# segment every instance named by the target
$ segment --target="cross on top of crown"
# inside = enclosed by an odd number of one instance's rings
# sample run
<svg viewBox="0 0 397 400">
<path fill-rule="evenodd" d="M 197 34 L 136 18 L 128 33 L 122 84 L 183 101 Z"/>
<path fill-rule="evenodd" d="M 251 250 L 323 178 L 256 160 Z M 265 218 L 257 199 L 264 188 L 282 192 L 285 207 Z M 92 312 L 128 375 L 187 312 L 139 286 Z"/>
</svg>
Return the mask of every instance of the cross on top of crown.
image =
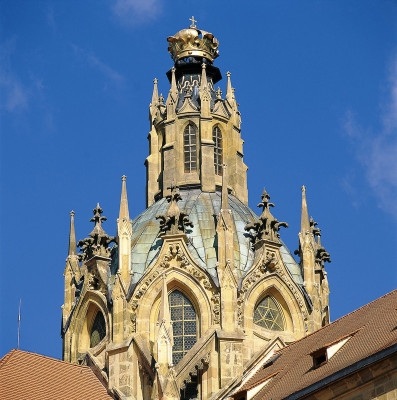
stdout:
<svg viewBox="0 0 397 400">
<path fill-rule="evenodd" d="M 194 16 L 191 16 L 193 17 L 189 19 L 192 23 L 190 26 L 190 28 L 196 28 L 196 27 L 195 23 L 198 22 L 198 21 L 194 19 Z"/>
</svg>

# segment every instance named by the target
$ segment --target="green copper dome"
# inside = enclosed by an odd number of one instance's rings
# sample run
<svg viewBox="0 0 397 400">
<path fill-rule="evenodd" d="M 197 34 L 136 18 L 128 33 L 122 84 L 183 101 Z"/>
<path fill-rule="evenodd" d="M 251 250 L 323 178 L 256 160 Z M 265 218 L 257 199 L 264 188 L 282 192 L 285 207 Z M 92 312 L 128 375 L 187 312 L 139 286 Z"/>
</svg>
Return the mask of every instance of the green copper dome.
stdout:
<svg viewBox="0 0 397 400">
<path fill-rule="evenodd" d="M 187 230 L 188 248 L 199 265 L 208 271 L 214 281 L 218 282 L 216 267 L 217 259 L 217 246 L 216 229 L 217 217 L 219 213 L 221 204 L 221 192 L 209 193 L 197 189 L 180 191 L 182 200 L 178 202 L 179 209 L 186 211 L 194 227 Z M 152 205 L 135 218 L 132 224 L 131 269 L 134 273 L 133 280 L 134 285 L 138 282 L 148 267 L 157 259 L 163 241 L 159 236 L 159 221 L 155 219 L 157 215 L 166 213 L 169 204 L 164 197 Z M 244 229 L 245 225 L 258 219 L 256 213 L 234 196 L 229 194 L 229 203 L 233 218 L 236 234 L 234 238 L 234 258 L 240 281 L 252 266 L 254 259 L 254 253 L 248 233 Z M 289 271 L 296 282 L 301 285 L 303 281 L 300 267 L 295 261 L 283 243 L 281 250 L 282 257 Z"/>
</svg>

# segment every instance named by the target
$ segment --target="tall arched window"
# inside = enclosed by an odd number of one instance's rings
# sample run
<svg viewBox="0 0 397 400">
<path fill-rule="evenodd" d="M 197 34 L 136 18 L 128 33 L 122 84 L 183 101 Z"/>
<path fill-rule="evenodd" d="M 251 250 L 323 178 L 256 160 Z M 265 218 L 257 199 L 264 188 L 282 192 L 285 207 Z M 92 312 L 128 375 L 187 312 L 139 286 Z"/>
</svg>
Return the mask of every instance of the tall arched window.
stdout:
<svg viewBox="0 0 397 400">
<path fill-rule="evenodd" d="M 220 128 L 216 125 L 213 129 L 213 140 L 215 145 L 214 146 L 214 158 L 215 174 L 220 175 L 222 175 L 223 153 L 222 150 L 223 150 L 222 135 Z"/>
<path fill-rule="evenodd" d="M 284 330 L 284 326 L 283 317 L 278 305 L 277 305 L 275 300 L 271 296 L 267 296 L 259 302 L 254 311 L 254 317 L 253 319 L 254 323 L 258 325 L 267 329 L 273 330 L 280 331 Z"/>
<path fill-rule="evenodd" d="M 93 323 L 90 334 L 90 346 L 91 348 L 96 346 L 106 335 L 106 323 L 103 315 L 101 311 L 98 310 Z"/>
<path fill-rule="evenodd" d="M 174 343 L 172 351 L 173 359 L 173 364 L 177 365 L 190 348 L 191 349 L 197 340 L 197 315 L 192 304 L 186 296 L 182 292 L 175 290 L 170 294 L 169 301 L 171 313 L 171 319 L 173 322 L 173 337 Z"/>
<path fill-rule="evenodd" d="M 186 127 L 184 131 L 184 158 L 185 172 L 191 172 L 197 170 L 197 148 L 196 131 L 196 127 L 190 122 Z"/>
</svg>

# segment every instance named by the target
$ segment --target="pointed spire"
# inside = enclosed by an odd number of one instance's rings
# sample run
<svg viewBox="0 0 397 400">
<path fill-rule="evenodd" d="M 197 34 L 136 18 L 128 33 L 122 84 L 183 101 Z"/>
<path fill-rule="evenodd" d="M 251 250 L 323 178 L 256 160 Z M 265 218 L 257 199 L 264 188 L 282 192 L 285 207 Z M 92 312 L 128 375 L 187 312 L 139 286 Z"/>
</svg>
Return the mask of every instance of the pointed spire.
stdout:
<svg viewBox="0 0 397 400">
<path fill-rule="evenodd" d="M 176 83 L 175 71 L 176 71 L 175 67 L 171 67 L 171 86 L 168 94 L 167 99 L 165 104 L 167 108 L 167 118 L 172 120 L 175 116 L 175 110 L 178 99 L 178 91 Z"/>
<path fill-rule="evenodd" d="M 204 62 L 202 65 L 202 72 L 201 83 L 201 87 L 202 89 L 206 89 L 208 84 L 207 82 L 206 69 L 206 65 Z"/>
<path fill-rule="evenodd" d="M 69 245 L 68 256 L 73 256 L 77 255 L 76 246 L 75 230 L 74 223 L 74 218 L 75 212 L 72 210 L 70 213 L 71 218 L 70 219 L 70 226 Z"/>
<path fill-rule="evenodd" d="M 228 192 L 227 185 L 227 175 L 226 171 L 227 167 L 227 164 L 224 163 L 222 166 L 223 170 L 222 171 L 222 190 L 221 209 L 224 210 L 228 210 L 229 208 Z"/>
<path fill-rule="evenodd" d="M 202 62 L 202 71 L 200 91 L 201 109 L 201 116 L 204 117 L 209 117 L 210 115 L 210 107 L 211 95 L 210 90 L 207 79 L 206 70 L 206 64 Z"/>
<path fill-rule="evenodd" d="M 177 68 L 173 67 L 171 69 L 171 73 L 172 73 L 170 93 L 174 96 L 174 100 L 175 102 L 178 94 L 178 89 L 177 89 L 175 73 L 176 69 Z"/>
<path fill-rule="evenodd" d="M 128 220 L 129 220 L 129 216 L 128 201 L 127 197 L 126 180 L 127 178 L 124 174 L 121 179 L 122 179 L 122 184 L 121 199 L 120 203 L 119 220 L 121 220 L 124 218 Z"/>
<path fill-rule="evenodd" d="M 306 187 L 302 185 L 301 191 L 302 189 L 302 201 L 301 220 L 301 232 L 302 234 L 308 231 L 310 231 L 310 224 L 308 212 L 306 197 Z"/>
<path fill-rule="evenodd" d="M 227 86 L 226 95 L 225 97 L 227 101 L 228 101 L 230 105 L 232 105 L 233 99 L 233 95 L 231 83 L 231 78 L 230 80 L 231 73 L 229 72 L 226 73 L 227 77 Z"/>
<path fill-rule="evenodd" d="M 154 85 L 152 99 L 151 105 L 154 106 L 158 104 L 159 95 L 158 94 L 158 89 L 157 85 L 158 81 L 156 77 L 153 81 Z"/>
</svg>

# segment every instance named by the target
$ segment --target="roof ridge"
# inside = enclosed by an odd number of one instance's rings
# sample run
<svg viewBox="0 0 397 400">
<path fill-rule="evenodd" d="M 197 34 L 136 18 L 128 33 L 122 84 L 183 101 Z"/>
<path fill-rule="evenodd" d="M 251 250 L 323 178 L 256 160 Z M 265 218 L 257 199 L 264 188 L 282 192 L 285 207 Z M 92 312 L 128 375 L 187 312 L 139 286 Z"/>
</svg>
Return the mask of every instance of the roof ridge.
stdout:
<svg viewBox="0 0 397 400">
<path fill-rule="evenodd" d="M 15 350 L 15 353 L 13 354 L 18 353 L 22 353 L 26 355 L 30 355 L 35 356 L 39 358 L 43 358 L 63 364 L 70 365 L 70 366 L 82 368 L 87 369 L 87 368 L 90 369 L 88 366 L 74 363 L 58 359 L 53 357 L 47 356 L 40 354 L 23 350 L 16 349 L 12 349 Z"/>
<path fill-rule="evenodd" d="M 354 314 L 383 299 L 388 296 L 393 294 L 397 294 L 397 289 L 394 290 L 376 299 L 345 315 L 328 324 L 313 332 L 312 332 L 305 336 L 287 345 L 277 352 L 281 352 L 285 349 L 290 348 L 294 345 L 307 338 L 325 329 L 330 327 L 344 319 Z M 362 328 L 357 328 L 359 329 L 363 328 L 361 327 Z"/>
</svg>

